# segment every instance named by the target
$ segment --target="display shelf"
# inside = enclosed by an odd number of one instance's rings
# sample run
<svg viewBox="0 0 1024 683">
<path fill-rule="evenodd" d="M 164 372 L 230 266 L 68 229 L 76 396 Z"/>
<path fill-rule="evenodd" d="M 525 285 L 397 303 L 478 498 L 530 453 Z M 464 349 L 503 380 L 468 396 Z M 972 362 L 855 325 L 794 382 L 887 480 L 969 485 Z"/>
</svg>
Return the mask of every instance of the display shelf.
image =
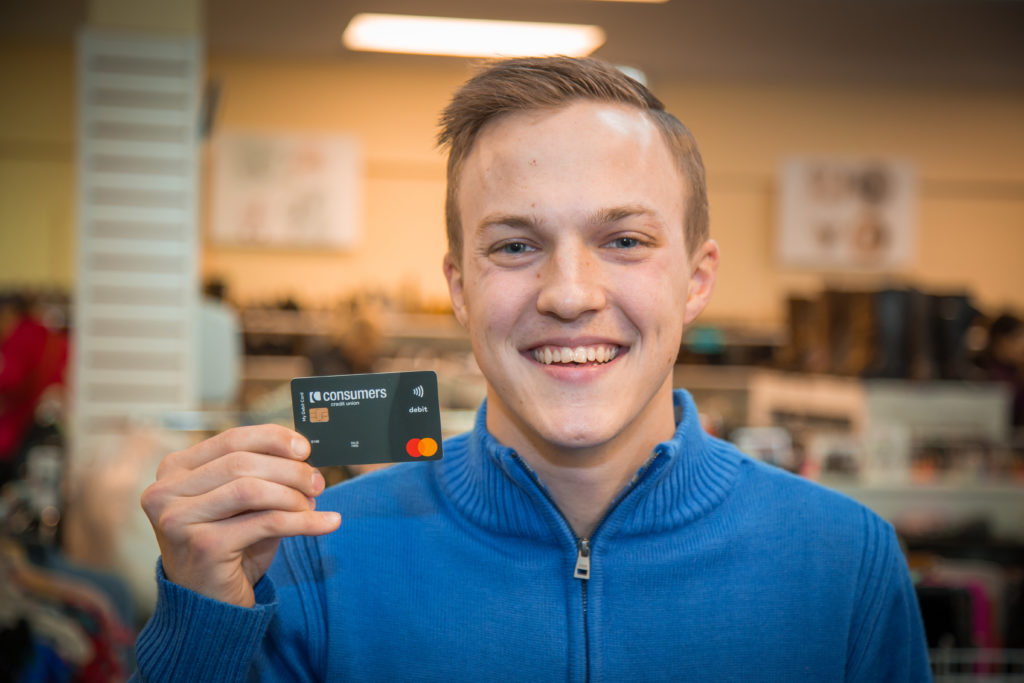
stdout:
<svg viewBox="0 0 1024 683">
<path fill-rule="evenodd" d="M 247 382 L 257 382 L 280 383 L 290 381 L 293 377 L 308 376 L 311 372 L 311 365 L 309 359 L 303 356 L 248 355 L 244 358 L 243 369 L 243 380 Z"/>
<path fill-rule="evenodd" d="M 859 378 L 793 373 L 758 367 L 676 365 L 673 386 L 689 389 L 702 413 L 718 413 L 734 426 L 787 424 L 800 426 L 805 434 L 818 430 L 843 430 L 860 436 L 898 423 L 906 434 L 905 449 L 912 444 L 979 444 L 1006 450 L 1009 446 L 1008 409 L 1009 396 L 1006 388 L 998 384 L 944 381 L 920 382 L 893 380 L 864 380 Z M 977 481 L 985 475 L 949 474 L 927 483 L 908 483 L 911 453 L 886 453 L 888 460 L 883 463 L 876 454 L 862 462 L 866 468 L 861 477 L 825 477 L 821 483 L 863 503 L 889 521 L 901 524 L 934 524 L 950 528 L 981 520 L 993 537 L 1024 543 L 1024 481 Z M 876 471 L 883 464 L 890 469 Z"/>
<path fill-rule="evenodd" d="M 1009 541 L 1024 542 L 1024 484 L 963 482 L 921 483 L 866 483 L 835 479 L 824 479 L 822 484 L 860 502 L 888 521 L 903 528 L 956 528 L 965 524 L 983 520 L 991 537 Z"/>
<path fill-rule="evenodd" d="M 331 311 L 269 309 L 259 308 L 245 308 L 241 314 L 243 332 L 247 334 L 287 335 L 295 336 L 331 334 L 339 315 Z"/>
</svg>

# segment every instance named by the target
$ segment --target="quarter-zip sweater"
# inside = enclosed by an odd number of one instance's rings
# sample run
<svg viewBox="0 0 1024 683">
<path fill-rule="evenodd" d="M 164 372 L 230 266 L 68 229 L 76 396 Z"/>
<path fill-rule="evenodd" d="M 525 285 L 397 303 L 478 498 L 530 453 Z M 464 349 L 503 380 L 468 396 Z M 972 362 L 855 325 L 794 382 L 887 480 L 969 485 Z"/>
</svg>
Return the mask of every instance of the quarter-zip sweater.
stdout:
<svg viewBox="0 0 1024 683">
<path fill-rule="evenodd" d="M 486 430 L 486 404 L 479 410 L 474 431 L 445 441 L 442 461 L 396 465 L 330 489 L 319 498 L 318 509 L 335 509 L 343 515 L 342 528 L 327 536 L 283 540 L 269 572 L 256 586 L 257 606 L 242 608 L 219 603 L 168 582 L 158 567 L 159 605 L 136 645 L 140 672 L 146 681 L 324 680 L 395 681 L 907 681 L 930 680 L 923 629 L 909 574 L 891 526 L 858 503 L 815 484 L 755 461 L 702 431 L 694 403 L 686 392 L 676 391 L 675 402 L 682 415 L 673 439 L 661 444 L 617 498 L 589 540 L 576 538 L 542 483 L 514 451 L 498 443 Z"/>
</svg>

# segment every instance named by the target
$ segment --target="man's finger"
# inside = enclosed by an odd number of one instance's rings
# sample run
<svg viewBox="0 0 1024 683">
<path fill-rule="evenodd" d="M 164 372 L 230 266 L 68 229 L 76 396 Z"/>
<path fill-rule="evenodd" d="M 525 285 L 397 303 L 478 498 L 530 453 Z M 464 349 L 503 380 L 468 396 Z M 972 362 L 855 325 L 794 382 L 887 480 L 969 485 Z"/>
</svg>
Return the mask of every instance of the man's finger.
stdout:
<svg viewBox="0 0 1024 683">
<path fill-rule="evenodd" d="M 297 460 L 303 460 L 309 455 L 310 449 L 308 441 L 297 432 L 279 425 L 267 424 L 255 426 L 237 427 L 229 429 L 190 448 L 172 455 L 165 459 L 172 468 L 194 469 L 226 454 L 238 451 L 254 452 Z"/>
<path fill-rule="evenodd" d="M 173 542 L 186 542 L 195 531 L 194 526 L 221 521 L 250 512 L 276 510 L 288 512 L 302 512 L 312 510 L 315 506 L 314 500 L 293 488 L 259 479 L 243 478 L 229 483 L 205 494 L 186 498 L 176 498 L 170 501 L 157 512 L 156 524 Z M 243 546 L 234 539 L 225 537 L 224 541 L 237 550 Z"/>
<path fill-rule="evenodd" d="M 223 538 L 230 538 L 234 547 L 247 548 L 261 541 L 296 536 L 310 536 L 321 535 L 332 532 L 340 526 L 341 516 L 338 512 L 309 510 L 303 511 L 264 510 L 246 513 L 220 522 L 216 525 L 216 533 Z"/>
<path fill-rule="evenodd" d="M 324 490 L 324 480 L 319 471 L 303 462 L 266 454 L 247 452 L 232 452 L 176 477 L 176 481 L 167 482 L 168 490 L 175 496 L 189 497 L 205 494 L 238 479 L 247 478 L 262 479 L 296 489 L 307 496 L 318 496 Z"/>
</svg>

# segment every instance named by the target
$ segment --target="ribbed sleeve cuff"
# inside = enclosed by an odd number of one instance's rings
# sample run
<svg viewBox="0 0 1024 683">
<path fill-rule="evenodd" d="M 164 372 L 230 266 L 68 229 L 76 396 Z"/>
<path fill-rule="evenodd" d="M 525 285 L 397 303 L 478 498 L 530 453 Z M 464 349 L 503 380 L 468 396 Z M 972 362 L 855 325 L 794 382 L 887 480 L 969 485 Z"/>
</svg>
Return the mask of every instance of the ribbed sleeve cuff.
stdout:
<svg viewBox="0 0 1024 683">
<path fill-rule="evenodd" d="M 135 642 L 140 679 L 147 682 L 170 681 L 242 681 L 246 679 L 277 606 L 275 589 L 269 577 L 264 577 L 255 587 L 256 605 L 252 608 L 239 607 L 208 598 L 171 582 L 164 575 L 162 564 L 157 562 L 158 597 L 155 612 Z"/>
</svg>

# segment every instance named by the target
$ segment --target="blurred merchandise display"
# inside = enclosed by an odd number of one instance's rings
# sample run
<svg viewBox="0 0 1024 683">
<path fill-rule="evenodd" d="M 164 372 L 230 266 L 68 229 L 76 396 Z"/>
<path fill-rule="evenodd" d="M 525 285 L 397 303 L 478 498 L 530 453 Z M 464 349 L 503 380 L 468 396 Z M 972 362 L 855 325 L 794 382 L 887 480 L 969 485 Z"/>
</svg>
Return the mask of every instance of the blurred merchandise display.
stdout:
<svg viewBox="0 0 1024 683">
<path fill-rule="evenodd" d="M 959 380 L 980 379 L 982 374 L 972 361 L 968 339 L 971 328 L 980 316 L 967 294 L 960 292 L 940 294 L 928 293 L 912 288 L 893 288 L 874 291 L 851 291 L 827 288 L 818 297 L 790 297 L 787 302 L 787 340 L 778 350 L 777 366 L 790 371 L 895 379 L 931 380 L 936 379 Z"/>
<path fill-rule="evenodd" d="M 3 344 L 0 348 L 0 404 L 3 408 L 5 445 L 3 479 L 0 483 L 0 650 L 3 654 L 0 679 L 24 681 L 46 680 L 106 681 L 123 680 L 134 666 L 135 608 L 129 589 L 115 573 L 77 563 L 65 551 L 69 499 L 68 462 L 64 375 L 68 351 L 68 297 L 60 291 L 22 290 L 0 293 L 3 308 Z"/>
<path fill-rule="evenodd" d="M 1020 572 L 995 562 L 973 559 L 951 559 L 920 551 L 912 551 L 909 559 L 915 579 L 918 600 L 925 625 L 935 681 L 1019 681 L 1024 679 L 1024 584 Z"/>
</svg>

